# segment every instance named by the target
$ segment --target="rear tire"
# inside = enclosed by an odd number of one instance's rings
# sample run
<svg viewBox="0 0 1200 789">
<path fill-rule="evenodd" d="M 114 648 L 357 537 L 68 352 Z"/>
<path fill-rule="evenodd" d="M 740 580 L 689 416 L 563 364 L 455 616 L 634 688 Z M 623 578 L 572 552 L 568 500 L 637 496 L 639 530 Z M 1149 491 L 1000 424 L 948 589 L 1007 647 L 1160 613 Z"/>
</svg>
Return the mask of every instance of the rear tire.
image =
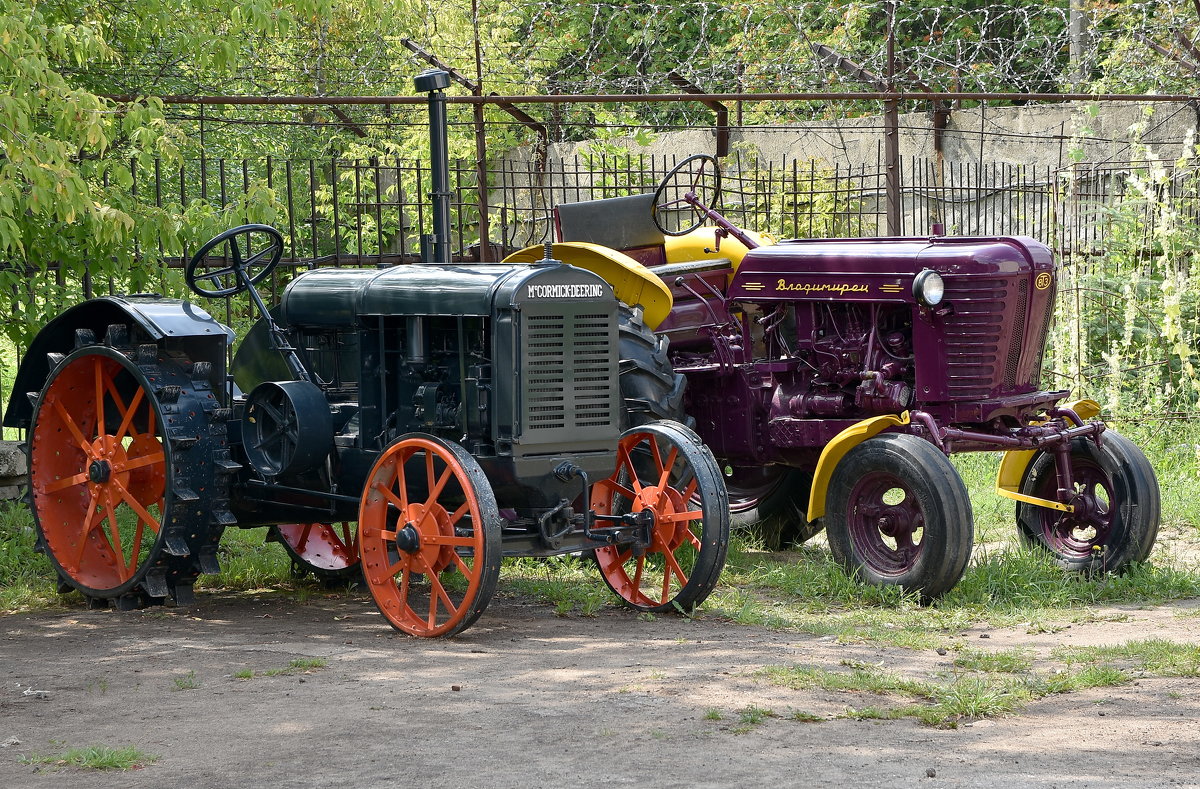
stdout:
<svg viewBox="0 0 1200 789">
<path fill-rule="evenodd" d="M 668 341 L 666 337 L 656 335 L 643 323 L 641 312 L 622 305 L 619 309 L 619 383 L 622 400 L 621 431 L 659 420 L 673 420 L 685 424 L 689 424 L 683 408 L 683 400 L 686 381 L 683 375 L 675 373 L 667 356 Z"/>
</svg>

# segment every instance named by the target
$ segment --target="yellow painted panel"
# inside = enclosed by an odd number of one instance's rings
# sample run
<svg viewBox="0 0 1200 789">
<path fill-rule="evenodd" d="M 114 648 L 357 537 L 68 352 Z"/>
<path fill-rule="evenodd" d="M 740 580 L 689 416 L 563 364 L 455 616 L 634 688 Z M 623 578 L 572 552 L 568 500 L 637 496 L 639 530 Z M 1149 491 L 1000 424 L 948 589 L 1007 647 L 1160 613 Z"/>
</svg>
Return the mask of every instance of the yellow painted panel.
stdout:
<svg viewBox="0 0 1200 789">
<path fill-rule="evenodd" d="M 667 236 L 664 241 L 666 263 L 680 263 L 689 261 L 726 258 L 732 261 L 734 272 L 748 251 L 747 247 L 732 237 L 721 239 L 719 251 L 715 249 L 716 244 L 715 227 L 700 227 L 685 236 Z M 749 237 L 761 246 L 775 243 L 772 238 L 749 231 L 745 231 Z"/>
<path fill-rule="evenodd" d="M 844 456 L 855 446 L 890 427 L 910 424 L 910 413 L 906 411 L 900 415 L 883 415 L 864 420 L 843 430 L 826 445 L 819 458 L 812 485 L 808 510 L 808 521 L 813 521 L 825 515 L 825 506 L 828 487 L 833 471 Z"/>
</svg>

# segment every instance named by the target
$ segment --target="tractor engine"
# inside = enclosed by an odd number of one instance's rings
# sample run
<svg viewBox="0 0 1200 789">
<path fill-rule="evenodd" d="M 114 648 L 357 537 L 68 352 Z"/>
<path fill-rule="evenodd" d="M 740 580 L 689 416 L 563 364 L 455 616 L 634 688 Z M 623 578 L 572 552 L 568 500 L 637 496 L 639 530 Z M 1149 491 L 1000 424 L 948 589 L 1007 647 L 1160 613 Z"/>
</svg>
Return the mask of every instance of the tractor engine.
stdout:
<svg viewBox="0 0 1200 789">
<path fill-rule="evenodd" d="M 334 413 L 332 458 L 337 462 L 329 483 L 340 489 L 357 489 L 380 451 L 399 435 L 420 432 L 458 443 L 478 459 L 501 499 L 532 508 L 552 506 L 577 494 L 579 483 L 553 479 L 556 457 L 577 466 L 594 479 L 610 473 L 620 426 L 617 344 L 617 302 L 609 285 L 592 273 L 555 263 L 551 265 L 407 266 L 381 270 L 319 269 L 302 274 L 288 287 L 275 313 Z M 264 348 L 261 326 L 244 341 L 232 366 L 236 382 L 249 393 L 246 419 L 250 419 L 258 390 L 283 377 L 278 355 Z M 275 477 L 311 489 L 320 485 L 321 467 L 297 467 Z M 299 445 L 329 443 L 316 426 L 308 432 L 301 425 Z M 252 509 L 253 487 L 247 486 L 242 501 Z"/>
</svg>

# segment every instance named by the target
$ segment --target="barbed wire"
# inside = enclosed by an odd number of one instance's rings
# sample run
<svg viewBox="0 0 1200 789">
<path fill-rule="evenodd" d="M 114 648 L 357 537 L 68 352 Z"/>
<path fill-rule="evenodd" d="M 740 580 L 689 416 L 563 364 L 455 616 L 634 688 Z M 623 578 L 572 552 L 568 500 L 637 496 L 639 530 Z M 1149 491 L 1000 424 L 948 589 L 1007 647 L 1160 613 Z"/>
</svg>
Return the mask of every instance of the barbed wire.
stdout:
<svg viewBox="0 0 1200 789">
<path fill-rule="evenodd" d="M 1194 81 L 1200 71 L 1197 7 L 1191 0 L 1088 4 L 1091 13 L 1073 13 L 1062 4 L 1003 1 L 936 4 L 913 2 L 893 3 L 894 60 L 888 59 L 888 4 L 863 0 L 683 0 L 679 2 L 623 2 L 619 0 L 497 0 L 480 2 L 477 14 L 466 0 L 427 4 L 423 19 L 339 38 L 322 21 L 301 24 L 295 37 L 235 42 L 236 67 L 223 76 L 199 77 L 189 58 L 172 48 L 169 34 L 156 47 L 124 54 L 120 63 L 105 68 L 87 65 L 81 70 L 125 93 L 236 93 L 334 95 L 398 95 L 411 92 L 412 69 L 425 63 L 404 45 L 409 39 L 473 79 L 481 66 L 484 89 L 507 93 L 655 93 L 671 89 L 673 74 L 710 93 L 770 90 L 776 92 L 852 89 L 888 82 L 899 87 L 971 91 L 1054 92 L 1070 86 L 1102 84 L 1107 91 L 1136 93 L 1176 88 Z M 481 40 L 481 63 L 476 64 L 471 43 Z"/>
</svg>

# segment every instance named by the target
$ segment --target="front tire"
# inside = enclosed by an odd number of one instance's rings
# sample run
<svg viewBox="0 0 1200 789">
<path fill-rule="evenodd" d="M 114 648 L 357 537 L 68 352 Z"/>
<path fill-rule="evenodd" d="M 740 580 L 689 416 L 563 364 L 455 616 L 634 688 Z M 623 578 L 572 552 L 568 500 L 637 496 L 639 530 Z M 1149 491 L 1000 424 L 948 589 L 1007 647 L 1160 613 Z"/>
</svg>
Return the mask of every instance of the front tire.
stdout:
<svg viewBox="0 0 1200 789">
<path fill-rule="evenodd" d="M 826 525 L 832 555 L 853 575 L 866 582 L 882 586 L 894 585 L 919 594 L 924 601 L 933 600 L 951 589 L 961 577 L 969 561 L 973 539 L 973 514 L 966 487 L 946 456 L 921 438 L 902 434 L 886 434 L 869 439 L 850 450 L 834 470 L 828 490 Z"/>
<path fill-rule="evenodd" d="M 1019 534 L 1023 541 L 1049 551 L 1066 570 L 1088 573 L 1120 572 L 1148 557 L 1155 542 L 1160 520 L 1160 491 L 1153 467 L 1137 446 L 1114 431 L 1108 430 L 1101 435 L 1101 446 L 1086 438 L 1073 439 L 1070 450 L 1076 512 L 1068 513 L 1021 502 L 1016 505 L 1016 516 Z M 1021 494 L 1053 500 L 1057 498 L 1058 477 L 1053 452 L 1040 452 L 1032 460 L 1019 489 Z"/>
</svg>

